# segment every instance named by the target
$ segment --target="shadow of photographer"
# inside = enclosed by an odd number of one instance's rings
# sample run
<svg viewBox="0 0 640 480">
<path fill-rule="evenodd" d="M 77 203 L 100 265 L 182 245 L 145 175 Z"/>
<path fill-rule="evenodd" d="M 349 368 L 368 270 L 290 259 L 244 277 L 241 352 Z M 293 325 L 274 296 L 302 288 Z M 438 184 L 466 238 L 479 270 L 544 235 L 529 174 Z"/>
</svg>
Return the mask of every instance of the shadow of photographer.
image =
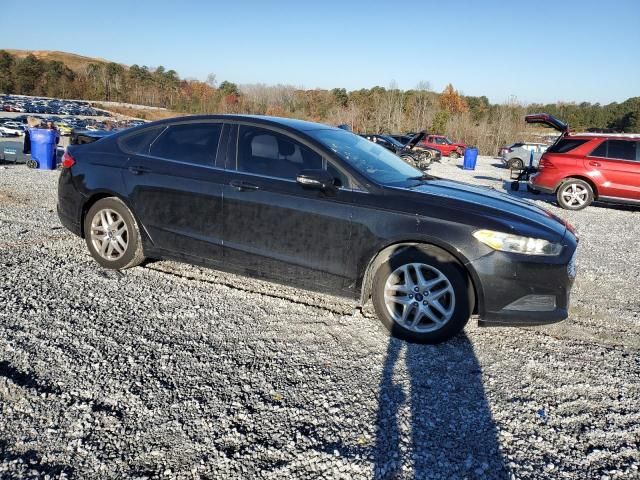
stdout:
<svg viewBox="0 0 640 480">
<path fill-rule="evenodd" d="M 509 478 L 499 448 L 497 432 L 484 390 L 480 368 L 471 343 L 463 333 L 443 345 L 422 345 L 403 342 L 395 338 L 390 338 L 379 390 L 374 477 L 380 479 L 413 478 L 417 479 L 492 478 L 500 479 Z"/>
</svg>

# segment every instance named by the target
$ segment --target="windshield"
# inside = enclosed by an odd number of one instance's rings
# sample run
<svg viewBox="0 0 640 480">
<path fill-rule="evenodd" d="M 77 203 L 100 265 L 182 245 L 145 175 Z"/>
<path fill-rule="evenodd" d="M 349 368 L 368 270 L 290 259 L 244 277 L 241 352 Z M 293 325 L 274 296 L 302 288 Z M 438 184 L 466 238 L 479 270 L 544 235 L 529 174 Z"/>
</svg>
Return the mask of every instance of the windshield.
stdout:
<svg viewBox="0 0 640 480">
<path fill-rule="evenodd" d="M 422 176 L 422 172 L 409 165 L 387 149 L 349 132 L 341 130 L 313 130 L 305 132 L 322 143 L 334 152 L 347 163 L 371 180 L 382 185 L 392 185 L 406 183 L 409 178 Z"/>
</svg>

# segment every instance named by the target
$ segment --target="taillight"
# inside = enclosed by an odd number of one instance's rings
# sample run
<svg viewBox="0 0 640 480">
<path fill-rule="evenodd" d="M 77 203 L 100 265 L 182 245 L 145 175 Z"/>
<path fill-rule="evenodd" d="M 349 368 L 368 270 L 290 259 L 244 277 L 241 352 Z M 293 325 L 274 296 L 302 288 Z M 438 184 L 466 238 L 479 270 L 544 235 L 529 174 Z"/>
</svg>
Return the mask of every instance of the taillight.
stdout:
<svg viewBox="0 0 640 480">
<path fill-rule="evenodd" d="M 539 168 L 556 168 L 554 164 L 548 159 L 544 157 L 540 160 L 539 164 Z"/>
<path fill-rule="evenodd" d="M 61 164 L 62 168 L 70 168 L 76 163 L 74 158 L 67 152 L 65 152 L 62 158 L 62 160 Z"/>
<path fill-rule="evenodd" d="M 508 148 L 507 150 L 509 153 L 513 152 L 513 149 L 512 148 Z"/>
</svg>

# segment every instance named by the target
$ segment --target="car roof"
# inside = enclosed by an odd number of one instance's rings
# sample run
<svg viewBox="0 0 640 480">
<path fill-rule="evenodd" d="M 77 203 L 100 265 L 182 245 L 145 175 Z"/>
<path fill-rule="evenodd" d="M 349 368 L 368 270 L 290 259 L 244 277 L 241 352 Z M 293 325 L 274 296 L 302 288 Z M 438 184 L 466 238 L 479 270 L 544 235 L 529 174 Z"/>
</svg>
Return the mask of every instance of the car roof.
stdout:
<svg viewBox="0 0 640 480">
<path fill-rule="evenodd" d="M 156 124 L 172 123 L 180 121 L 215 120 L 242 121 L 250 121 L 254 122 L 281 126 L 303 131 L 332 129 L 339 130 L 338 128 L 324 124 L 295 119 L 261 115 L 247 115 L 218 114 L 214 115 L 195 115 L 174 117 L 156 122 L 146 123 L 145 126 Z"/>
<path fill-rule="evenodd" d="M 631 139 L 640 140 L 640 134 L 622 133 L 599 133 L 586 132 L 582 133 L 572 133 L 569 138 L 590 139 L 596 138 L 627 139 Z"/>
</svg>

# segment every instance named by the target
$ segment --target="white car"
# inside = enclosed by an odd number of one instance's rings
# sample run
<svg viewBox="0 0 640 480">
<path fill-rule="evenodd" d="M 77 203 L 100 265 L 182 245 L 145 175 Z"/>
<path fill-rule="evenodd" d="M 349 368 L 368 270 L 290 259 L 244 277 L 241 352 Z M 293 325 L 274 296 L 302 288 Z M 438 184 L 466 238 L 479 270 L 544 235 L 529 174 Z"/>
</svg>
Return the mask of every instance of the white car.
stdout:
<svg viewBox="0 0 640 480">
<path fill-rule="evenodd" d="M 503 151 L 501 159 L 506 166 L 511 169 L 521 169 L 529 165 L 533 153 L 533 166 L 536 167 L 543 153 L 545 152 L 549 145 L 541 143 L 532 143 L 518 142 L 510 146 Z"/>
<path fill-rule="evenodd" d="M 0 125 L 0 132 L 11 135 L 23 135 L 24 133 L 24 129 L 22 128 L 17 128 L 13 126 L 7 126 L 5 123 L 4 125 Z"/>
</svg>

